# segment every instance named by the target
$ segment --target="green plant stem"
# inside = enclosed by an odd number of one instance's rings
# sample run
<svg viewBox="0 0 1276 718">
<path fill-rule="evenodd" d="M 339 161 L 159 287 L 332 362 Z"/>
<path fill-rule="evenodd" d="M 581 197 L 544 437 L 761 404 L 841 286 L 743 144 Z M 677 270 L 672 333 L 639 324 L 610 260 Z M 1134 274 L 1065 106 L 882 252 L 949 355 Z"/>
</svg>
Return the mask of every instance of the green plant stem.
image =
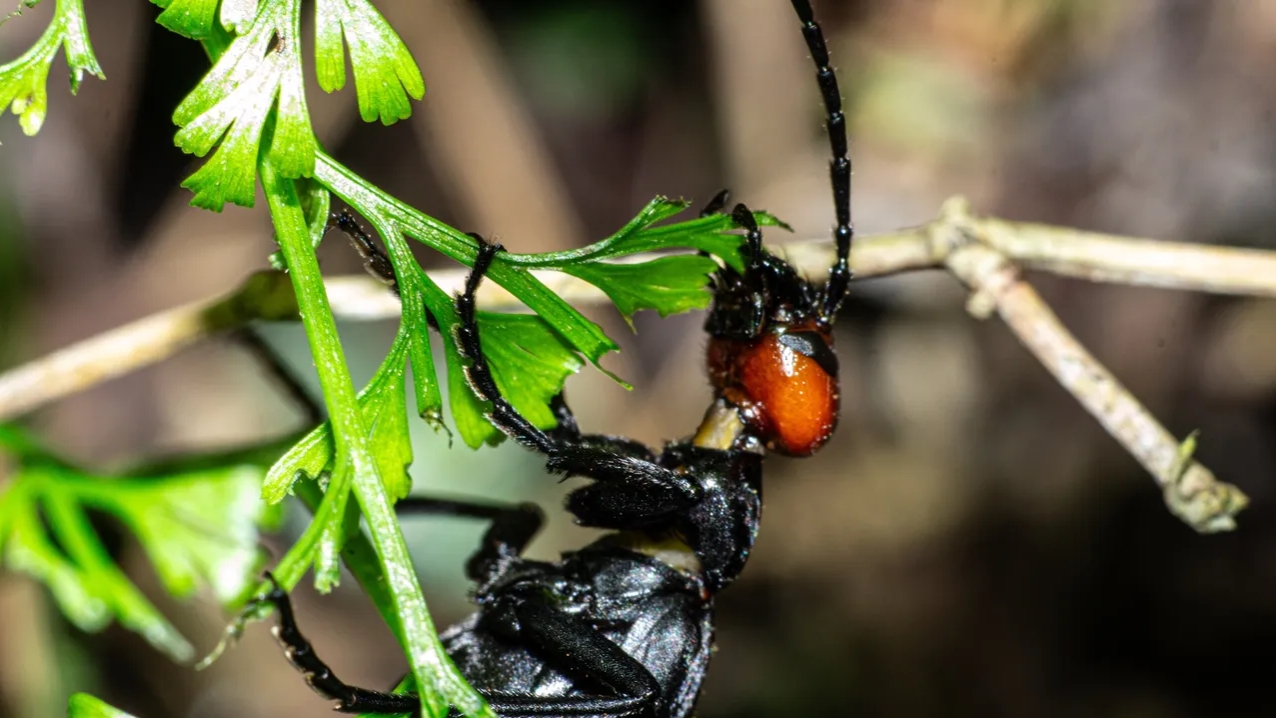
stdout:
<svg viewBox="0 0 1276 718">
<path fill-rule="evenodd" d="M 364 531 L 359 531 L 348 537 L 342 549 L 343 563 L 368 595 L 384 620 L 401 644 L 406 644 L 406 638 L 399 623 L 399 618 L 395 612 L 394 601 L 384 580 L 375 548 Z M 315 481 L 299 481 L 295 486 L 295 493 L 313 515 L 318 513 L 324 496 L 323 492 Z"/>
<path fill-rule="evenodd" d="M 304 215 L 293 182 L 278 175 L 268 158 L 261 162 L 260 174 L 279 242 L 291 274 L 298 305 L 333 426 L 336 471 L 352 471 L 353 489 L 366 519 L 402 629 L 406 653 L 420 690 L 423 715 L 445 717 L 449 702 L 470 716 L 494 716 L 479 695 L 463 681 L 442 647 L 430 617 L 399 524 L 386 495 L 374 461 L 365 444 L 366 431 L 325 292 L 318 262 L 313 252 Z"/>
<path fill-rule="evenodd" d="M 423 241 L 432 248 L 463 264 L 472 265 L 477 252 L 477 242 L 453 228 L 418 211 L 371 185 L 325 153 L 316 154 L 315 179 L 378 226 L 382 232 L 391 227 Z M 619 348 L 599 327 L 553 293 L 545 284 L 525 270 L 507 264 L 506 255 L 502 252 L 488 270 L 487 278 L 506 289 L 552 326 L 596 366 L 600 357 Z"/>
</svg>

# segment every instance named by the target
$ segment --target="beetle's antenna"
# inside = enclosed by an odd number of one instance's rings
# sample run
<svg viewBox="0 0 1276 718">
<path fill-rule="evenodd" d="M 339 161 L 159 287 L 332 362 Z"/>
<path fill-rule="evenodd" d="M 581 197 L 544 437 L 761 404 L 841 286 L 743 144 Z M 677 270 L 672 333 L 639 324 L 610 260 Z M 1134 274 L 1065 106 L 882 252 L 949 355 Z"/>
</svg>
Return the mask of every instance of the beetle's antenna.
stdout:
<svg viewBox="0 0 1276 718">
<path fill-rule="evenodd" d="M 832 152 L 830 171 L 836 220 L 835 235 L 837 258 L 831 270 L 824 296 L 823 316 L 831 319 L 837 311 L 846 295 L 851 275 L 848 263 L 850 249 L 854 233 L 850 212 L 851 178 L 851 162 L 849 158 L 845 116 L 842 110 L 842 102 L 835 73 L 831 66 L 825 38 L 814 16 L 809 0 L 792 0 L 792 4 L 801 22 L 803 35 L 816 67 L 816 76 L 827 114 L 827 132 Z"/>
</svg>

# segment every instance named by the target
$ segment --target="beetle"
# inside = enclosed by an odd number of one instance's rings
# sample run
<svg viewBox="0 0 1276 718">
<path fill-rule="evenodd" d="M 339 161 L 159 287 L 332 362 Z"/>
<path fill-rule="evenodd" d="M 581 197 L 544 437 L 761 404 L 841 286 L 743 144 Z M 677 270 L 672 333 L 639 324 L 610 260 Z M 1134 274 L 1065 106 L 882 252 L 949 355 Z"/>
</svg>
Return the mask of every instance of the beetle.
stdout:
<svg viewBox="0 0 1276 718">
<path fill-rule="evenodd" d="M 838 419 L 838 367 L 830 330 L 849 287 L 851 166 L 840 94 L 824 40 L 808 0 L 791 0 L 812 58 L 825 109 L 832 156 L 830 174 L 834 202 L 836 259 L 826 285 L 816 286 L 762 247 L 762 234 L 747 206 L 736 204 L 730 216 L 746 236 L 744 271 L 722 266 L 712 278 L 713 302 L 704 327 L 709 337 L 706 363 L 715 398 L 694 436 L 667 444 L 658 455 L 641 443 L 624 438 L 582 433 L 561 394 L 552 403 L 558 426 L 548 431 L 536 428 L 502 396 L 485 361 L 475 313 L 474 293 L 501 247 L 474 234 L 480 252 L 456 304 L 460 322 L 457 332 L 471 388 L 493 407 L 487 418 L 511 439 L 544 455 L 550 472 L 591 480 L 568 495 L 565 507 L 581 525 L 611 530 L 602 538 L 553 562 L 533 561 L 520 555 L 544 520 L 538 507 L 418 498 L 400 501 L 399 512 L 454 515 L 492 521 L 465 570 L 475 585 L 476 613 L 440 635 L 446 650 L 468 681 L 506 718 L 539 716 L 684 718 L 693 711 L 713 646 L 714 598 L 743 571 L 758 532 L 761 507 L 763 458 L 768 451 L 807 457 L 831 437 Z M 277 586 L 259 599 L 275 605 L 281 618 L 275 632 L 289 658 L 318 693 L 335 701 L 340 712 L 379 714 L 416 713 L 419 698 L 347 685 L 319 658 L 299 628 L 288 595 Z M 376 248 L 349 215 L 338 215 L 334 224 L 351 236 L 373 272 L 392 282 L 369 256 Z M 724 190 L 707 205 L 705 213 L 723 211 L 728 197 Z"/>
</svg>

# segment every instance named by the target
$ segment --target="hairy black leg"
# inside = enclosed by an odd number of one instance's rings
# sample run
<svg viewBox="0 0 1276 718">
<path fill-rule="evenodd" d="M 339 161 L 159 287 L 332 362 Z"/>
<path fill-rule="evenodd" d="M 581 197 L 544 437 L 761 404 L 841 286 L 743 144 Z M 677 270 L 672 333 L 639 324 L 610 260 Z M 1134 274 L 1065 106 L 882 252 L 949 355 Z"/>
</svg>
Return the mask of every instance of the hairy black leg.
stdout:
<svg viewBox="0 0 1276 718">
<path fill-rule="evenodd" d="M 363 259 L 366 271 L 372 276 L 385 284 L 398 294 L 397 280 L 392 263 L 386 253 L 374 242 L 369 234 L 361 227 L 352 213 L 348 209 L 330 215 L 325 228 L 325 232 L 335 227 L 345 234 L 355 249 Z"/>
<path fill-rule="evenodd" d="M 849 155 L 845 116 L 842 109 L 842 102 L 835 73 L 832 68 L 824 36 L 814 16 L 808 0 L 792 0 L 792 4 L 801 22 L 803 35 L 816 67 L 816 76 L 827 114 L 827 130 L 832 152 L 830 171 L 837 225 L 835 231 L 837 260 L 830 272 L 829 281 L 824 294 L 824 317 L 831 319 L 845 298 L 851 276 L 848 263 L 853 234 L 850 211 L 851 179 L 852 166 Z"/>
<path fill-rule="evenodd" d="M 536 596 L 521 600 L 513 606 L 520 638 L 549 663 L 575 679 L 578 685 L 607 689 L 612 696 L 584 696 L 573 699 L 554 699 L 568 704 L 575 703 L 575 710 L 587 715 L 653 715 L 659 696 L 659 684 L 644 666 L 589 624 L 566 614 L 549 604 L 543 597 Z M 558 715 L 542 697 L 534 707 L 529 700 L 527 708 L 535 708 L 540 715 Z M 497 708 L 503 715 L 510 714 Z"/>
<path fill-rule="evenodd" d="M 586 434 L 582 433 L 576 420 L 565 400 L 564 394 L 560 393 L 551 400 L 550 407 L 557 421 L 557 426 L 547 432 L 553 440 L 563 446 L 572 445 L 601 449 L 622 455 L 654 462 L 655 457 L 650 448 L 639 441 L 627 438 L 601 434 Z"/>
<path fill-rule="evenodd" d="M 747 266 L 743 277 L 731 273 L 720 273 L 731 286 L 718 288 L 715 294 L 715 309 L 706 328 L 713 336 L 737 336 L 741 338 L 751 338 L 756 336 L 765 322 L 767 307 L 770 302 L 770 290 L 767 272 L 764 267 L 764 252 L 762 244 L 762 234 L 751 211 L 743 204 L 737 204 L 730 215 L 737 226 L 745 230 L 747 255 Z M 725 311 L 718 311 L 719 305 L 724 305 Z"/>
<path fill-rule="evenodd" d="M 745 205 L 741 203 L 735 206 L 732 212 L 732 219 L 737 225 L 746 231 L 746 243 L 749 253 L 749 264 L 748 273 L 760 280 L 765 280 L 765 276 L 761 274 L 761 266 L 763 258 L 762 235 L 751 210 Z"/>
<path fill-rule="evenodd" d="M 493 404 L 493 408 L 487 417 L 505 433 L 526 447 L 548 454 L 554 452 L 555 444 L 549 436 L 526 420 L 500 393 L 482 351 L 476 313 L 475 293 L 496 254 L 504 249 L 501 245 L 489 243 L 479 235 L 470 233 L 479 243 L 478 253 L 462 293 L 456 297 L 456 307 L 460 321 L 456 331 L 457 342 L 462 352 L 471 363 L 465 370 L 470 385 L 479 397 Z"/>
<path fill-rule="evenodd" d="M 518 558 L 543 525 L 545 515 L 536 504 L 496 504 L 465 500 L 443 499 L 428 497 L 409 497 L 399 501 L 395 508 L 400 516 L 418 514 L 455 516 L 492 521 L 491 525 L 482 538 L 479 547 L 466 563 L 467 577 L 480 584 L 493 577 L 510 561 Z"/>
<path fill-rule="evenodd" d="M 643 528 L 667 519 L 696 505 L 704 495 L 704 489 L 689 477 L 654 463 L 588 447 L 569 447 L 546 463 L 550 470 L 593 478 L 593 483 L 572 491 L 564 504 L 580 525 L 621 530 Z"/>
<path fill-rule="evenodd" d="M 561 441 L 536 428 L 511 405 L 499 391 L 483 353 L 477 320 L 474 295 L 500 246 L 488 243 L 479 235 L 472 235 L 479 243 L 479 252 L 462 293 L 457 297 L 456 306 L 460 321 L 456 334 L 461 351 L 470 362 L 466 372 L 470 384 L 480 398 L 492 403 L 493 409 L 487 416 L 504 432 L 527 447 L 546 454 L 548 470 L 565 475 L 578 475 L 593 479 L 595 483 L 573 492 L 568 501 L 568 507 L 584 525 L 621 529 L 639 526 L 695 504 L 703 494 L 702 489 L 684 476 L 644 458 L 632 455 L 633 445 L 622 441 L 618 452 L 616 444 L 603 440 L 600 445 L 593 445 L 586 438 L 579 441 Z"/>
<path fill-rule="evenodd" d="M 566 401 L 564 392 L 560 392 L 551 399 L 550 408 L 557 422 L 555 429 L 551 432 L 555 439 L 568 441 L 579 439 L 582 435 L 577 421 Z"/>
<path fill-rule="evenodd" d="M 266 577 L 273 585 L 272 590 L 257 600 L 271 603 L 279 613 L 280 623 L 272 632 L 284 648 L 287 658 L 305 677 L 309 685 L 320 695 L 337 702 L 335 710 L 345 713 L 395 714 L 409 713 L 416 714 L 420 706 L 418 696 L 407 694 L 391 694 L 349 685 L 340 680 L 315 653 L 311 644 L 299 630 L 288 594 L 280 587 L 271 574 L 267 573 Z"/>
<path fill-rule="evenodd" d="M 701 218 L 720 213 L 725 206 L 730 196 L 729 190 L 724 188 L 717 193 L 704 207 L 699 214 Z"/>
<path fill-rule="evenodd" d="M 605 698 L 589 696 L 572 696 L 557 698 L 547 698 L 536 696 L 518 696 L 498 694 L 483 694 L 493 709 L 502 718 L 531 718 L 540 716 L 550 718 L 638 718 L 652 715 L 650 701 L 628 697 L 618 698 Z"/>
</svg>

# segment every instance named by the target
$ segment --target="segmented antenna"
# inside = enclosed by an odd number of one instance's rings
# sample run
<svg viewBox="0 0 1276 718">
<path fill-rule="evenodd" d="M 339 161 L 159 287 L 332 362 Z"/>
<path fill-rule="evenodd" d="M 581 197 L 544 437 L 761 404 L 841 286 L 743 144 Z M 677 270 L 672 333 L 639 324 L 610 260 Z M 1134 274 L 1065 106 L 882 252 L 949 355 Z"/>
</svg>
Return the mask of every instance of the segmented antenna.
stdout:
<svg viewBox="0 0 1276 718">
<path fill-rule="evenodd" d="M 848 264 L 849 254 L 854 232 L 850 212 L 851 173 L 845 117 L 835 72 L 832 68 L 824 36 L 815 19 L 809 0 L 792 0 L 792 4 L 801 22 L 803 35 L 816 67 L 816 76 L 825 107 L 827 118 L 827 132 L 832 152 L 830 174 L 837 225 L 834 233 L 838 257 L 830 272 L 829 282 L 825 290 L 823 311 L 826 317 L 832 318 L 846 295 L 851 274 Z"/>
</svg>

